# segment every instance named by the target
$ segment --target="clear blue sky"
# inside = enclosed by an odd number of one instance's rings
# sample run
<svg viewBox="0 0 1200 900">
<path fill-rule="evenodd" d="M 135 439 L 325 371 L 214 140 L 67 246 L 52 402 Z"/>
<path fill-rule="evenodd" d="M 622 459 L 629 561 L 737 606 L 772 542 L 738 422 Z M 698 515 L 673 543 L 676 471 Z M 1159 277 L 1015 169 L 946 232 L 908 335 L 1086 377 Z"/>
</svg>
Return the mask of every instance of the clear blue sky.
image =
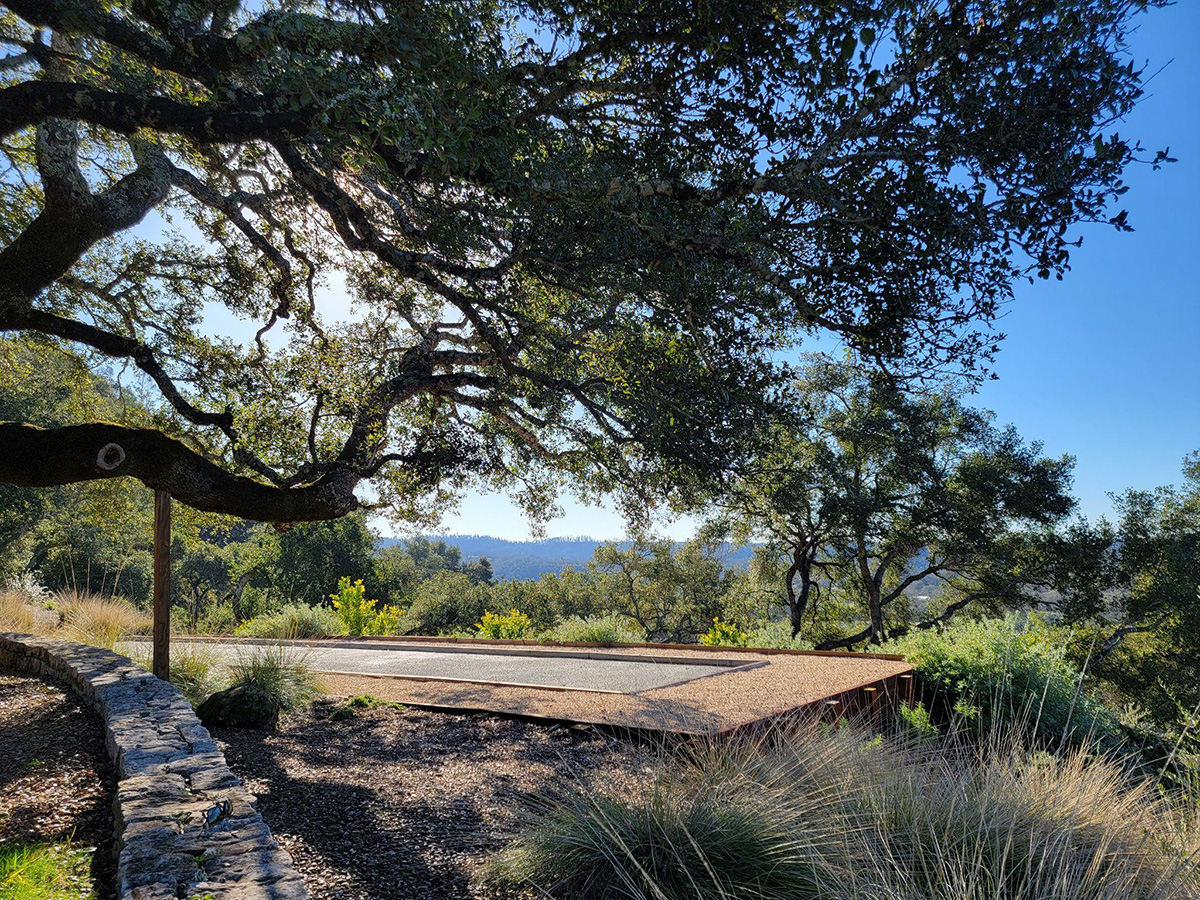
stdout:
<svg viewBox="0 0 1200 900">
<path fill-rule="evenodd" d="M 1093 517 L 1111 512 L 1107 492 L 1177 482 L 1182 457 L 1200 446 L 1200 227 L 1200 2 L 1183 1 L 1144 16 L 1131 44 L 1136 59 L 1150 62 L 1150 72 L 1167 65 L 1149 85 L 1146 98 L 1119 130 L 1141 140 L 1150 152 L 1168 147 L 1179 161 L 1155 173 L 1149 166 L 1134 166 L 1126 175 L 1132 190 L 1124 197 L 1135 232 L 1121 234 L 1098 226 L 1082 229 L 1084 244 L 1073 256 L 1073 270 L 1063 281 L 1021 286 L 999 329 L 1009 334 L 997 363 L 999 380 L 985 385 L 976 398 L 976 405 L 994 410 L 1001 422 L 1012 422 L 1029 439 L 1044 440 L 1046 452 L 1077 457 L 1075 488 L 1083 514 Z M 501 496 L 471 495 L 445 523 L 444 531 L 488 534 L 515 539 L 529 536 L 525 518 Z M 550 523 L 547 534 L 617 537 L 624 533 L 622 520 L 609 510 L 583 507 L 564 501 L 566 515 Z M 694 522 L 665 523 L 660 530 L 677 538 L 690 536 Z"/>
</svg>

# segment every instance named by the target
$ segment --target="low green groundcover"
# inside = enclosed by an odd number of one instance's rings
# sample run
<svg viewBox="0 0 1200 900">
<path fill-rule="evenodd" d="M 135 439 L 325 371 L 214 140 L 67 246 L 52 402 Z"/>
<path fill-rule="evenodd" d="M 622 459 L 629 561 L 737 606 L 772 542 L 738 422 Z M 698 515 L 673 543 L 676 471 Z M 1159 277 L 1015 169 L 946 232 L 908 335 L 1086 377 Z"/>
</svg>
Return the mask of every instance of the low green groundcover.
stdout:
<svg viewBox="0 0 1200 900">
<path fill-rule="evenodd" d="M 56 900 L 95 900 L 97 895 L 94 889 L 90 870 L 94 847 L 74 847 L 68 843 L 51 844 L 18 844 L 0 845 L 0 900 L 45 900 L 50 897 Z"/>
</svg>

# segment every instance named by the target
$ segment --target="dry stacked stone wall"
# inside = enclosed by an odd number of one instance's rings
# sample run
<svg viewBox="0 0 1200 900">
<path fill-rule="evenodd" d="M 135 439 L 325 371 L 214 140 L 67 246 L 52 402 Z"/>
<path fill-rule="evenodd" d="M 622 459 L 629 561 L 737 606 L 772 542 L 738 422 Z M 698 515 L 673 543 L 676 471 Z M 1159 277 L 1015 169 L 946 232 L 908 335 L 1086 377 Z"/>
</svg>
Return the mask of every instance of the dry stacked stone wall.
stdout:
<svg viewBox="0 0 1200 900">
<path fill-rule="evenodd" d="M 107 748 L 118 774 L 115 807 L 118 896 L 125 900 L 305 900 L 310 897 L 289 856 L 277 844 L 253 804 L 256 800 L 230 771 L 222 753 L 180 692 L 114 652 L 65 641 L 19 634 L 0 634 L 0 667 L 51 676 L 66 684 L 97 710 L 105 724 Z M 217 812 L 226 800 L 229 804 L 227 815 Z"/>
</svg>

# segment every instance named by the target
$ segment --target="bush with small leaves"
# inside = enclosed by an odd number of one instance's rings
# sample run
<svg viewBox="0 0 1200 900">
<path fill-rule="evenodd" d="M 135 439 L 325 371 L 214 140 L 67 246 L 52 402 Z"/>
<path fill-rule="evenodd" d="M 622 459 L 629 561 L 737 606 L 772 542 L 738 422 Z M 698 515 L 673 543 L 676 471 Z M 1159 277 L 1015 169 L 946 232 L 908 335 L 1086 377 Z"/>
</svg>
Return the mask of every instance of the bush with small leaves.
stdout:
<svg viewBox="0 0 1200 900">
<path fill-rule="evenodd" d="M 490 612 L 485 612 L 480 622 L 476 624 L 477 636 L 485 638 L 494 639 L 515 640 L 533 638 L 533 629 L 530 617 L 515 609 L 511 609 L 506 614 L 498 614 Z"/>
<path fill-rule="evenodd" d="M 306 639 L 332 636 L 341 633 L 341 622 L 333 611 L 324 607 L 313 607 L 300 603 L 285 606 L 273 613 L 257 616 L 236 627 L 236 636 L 278 639 Z"/>
<path fill-rule="evenodd" d="M 572 643 L 639 643 L 645 641 L 646 636 L 643 630 L 632 620 L 614 614 L 600 617 L 570 617 L 559 621 L 551 628 L 538 632 L 538 640 Z"/>
<path fill-rule="evenodd" d="M 721 646 L 742 647 L 747 646 L 749 635 L 730 622 L 724 621 L 717 615 L 713 620 L 713 626 L 699 638 L 700 643 L 707 646 Z"/>
<path fill-rule="evenodd" d="M 959 715 L 958 724 L 985 734 L 997 727 L 1025 727 L 1034 730 L 1043 740 L 1081 745 L 1096 737 L 1113 738 L 1121 732 L 1116 715 L 1087 693 L 1082 683 L 1083 676 L 1067 655 L 1067 640 L 1036 615 L 1024 617 L 1013 614 L 1001 619 L 951 621 L 942 631 L 918 631 L 884 646 L 885 651 L 901 653 L 913 664 L 925 685 L 945 694 L 950 702 L 971 715 Z"/>
</svg>

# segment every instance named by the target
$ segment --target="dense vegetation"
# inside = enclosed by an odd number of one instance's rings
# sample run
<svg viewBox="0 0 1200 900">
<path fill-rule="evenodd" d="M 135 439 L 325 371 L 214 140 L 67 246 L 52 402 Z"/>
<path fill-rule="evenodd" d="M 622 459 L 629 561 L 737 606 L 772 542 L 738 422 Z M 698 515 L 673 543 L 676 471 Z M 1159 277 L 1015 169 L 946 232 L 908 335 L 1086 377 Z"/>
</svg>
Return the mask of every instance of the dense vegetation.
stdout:
<svg viewBox="0 0 1200 900">
<path fill-rule="evenodd" d="M 0 0 L 0 135 L 0 629 L 39 630 L 106 645 L 147 628 L 152 487 L 177 498 L 171 593 L 177 630 L 270 637 L 465 634 L 501 639 L 692 642 L 829 649 L 880 647 L 909 653 L 922 677 L 921 701 L 900 714 L 901 736 L 839 732 L 666 763 L 643 795 L 563 798 L 545 808 L 494 870 L 495 878 L 583 897 L 1182 897 L 1197 826 L 1175 804 L 1194 799 L 1200 688 L 1200 452 L 1185 459 L 1182 484 L 1117 494 L 1115 522 L 1079 518 L 1071 491 L 1072 465 L 967 402 L 999 350 L 993 322 L 1020 279 L 1064 277 L 1079 224 L 1130 228 L 1119 205 L 1127 164 L 1168 162 L 1114 131 L 1144 89 L 1125 40 L 1139 13 L 1166 0 L 1018 0 L 828 4 L 544 2 Z M 420 537 L 381 547 L 372 514 L 427 525 L 467 489 L 508 490 L 540 521 L 562 489 L 615 498 L 634 530 L 628 541 L 601 543 L 588 562 L 526 580 L 498 579 L 487 561 Z M 279 708 L 301 705 L 313 688 L 302 671 L 267 653 L 233 676 L 270 687 Z M 651 508 L 703 511 L 701 532 L 680 545 L 644 531 Z M 213 665 L 196 651 L 176 655 L 171 675 L 197 699 L 214 689 Z M 814 334 L 840 345 L 838 359 L 798 352 Z M 728 541 L 756 548 L 747 568 L 721 556 Z"/>
</svg>

